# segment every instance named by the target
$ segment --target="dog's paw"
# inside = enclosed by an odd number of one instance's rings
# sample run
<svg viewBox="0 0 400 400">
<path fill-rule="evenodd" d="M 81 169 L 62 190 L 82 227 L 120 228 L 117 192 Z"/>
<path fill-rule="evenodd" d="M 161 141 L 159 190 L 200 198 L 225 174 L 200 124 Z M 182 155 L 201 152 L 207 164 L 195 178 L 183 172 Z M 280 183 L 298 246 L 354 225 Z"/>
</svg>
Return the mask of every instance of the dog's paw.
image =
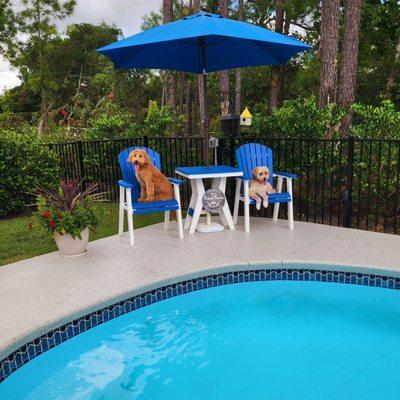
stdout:
<svg viewBox="0 0 400 400">
<path fill-rule="evenodd" d="M 155 197 L 153 196 L 150 196 L 146 197 L 144 201 L 146 202 L 150 202 L 155 201 Z"/>
<path fill-rule="evenodd" d="M 263 203 L 263 207 L 266 208 L 267 208 L 269 204 L 268 201 L 269 200 L 264 200 Z"/>
<path fill-rule="evenodd" d="M 261 202 L 257 201 L 256 204 L 256 209 L 259 210 L 261 209 Z"/>
</svg>

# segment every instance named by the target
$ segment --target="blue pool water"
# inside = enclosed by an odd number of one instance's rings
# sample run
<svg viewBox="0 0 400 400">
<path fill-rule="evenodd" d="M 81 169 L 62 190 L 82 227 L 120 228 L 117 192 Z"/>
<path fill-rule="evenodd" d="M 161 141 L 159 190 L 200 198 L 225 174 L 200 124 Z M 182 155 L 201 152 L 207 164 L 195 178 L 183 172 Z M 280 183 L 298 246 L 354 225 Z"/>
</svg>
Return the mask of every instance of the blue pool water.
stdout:
<svg viewBox="0 0 400 400">
<path fill-rule="evenodd" d="M 117 318 L 77 336 L 31 361 L 0 384 L 0 399 L 8 400 L 15 399 L 94 399 L 99 400 L 118 399 L 185 400 L 208 399 L 275 399 L 340 400 L 400 399 L 400 291 L 361 286 L 313 282 L 277 281 L 246 283 L 222 286 L 188 294 L 157 303 Z"/>
</svg>

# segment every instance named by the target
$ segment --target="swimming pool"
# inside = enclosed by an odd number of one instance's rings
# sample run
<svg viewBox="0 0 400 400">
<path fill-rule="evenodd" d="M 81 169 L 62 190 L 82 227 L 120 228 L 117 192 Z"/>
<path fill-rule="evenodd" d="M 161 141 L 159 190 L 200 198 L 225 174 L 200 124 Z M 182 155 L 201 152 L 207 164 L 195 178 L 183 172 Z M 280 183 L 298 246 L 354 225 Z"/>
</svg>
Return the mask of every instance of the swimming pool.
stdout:
<svg viewBox="0 0 400 400">
<path fill-rule="evenodd" d="M 256 281 L 210 288 L 161 301 L 109 321 L 72 338 L 31 361 L 8 377 L 0 386 L 0 399 L 254 399 L 397 399 L 400 388 L 400 345 L 400 291 L 375 287 L 304 281 Z"/>
</svg>

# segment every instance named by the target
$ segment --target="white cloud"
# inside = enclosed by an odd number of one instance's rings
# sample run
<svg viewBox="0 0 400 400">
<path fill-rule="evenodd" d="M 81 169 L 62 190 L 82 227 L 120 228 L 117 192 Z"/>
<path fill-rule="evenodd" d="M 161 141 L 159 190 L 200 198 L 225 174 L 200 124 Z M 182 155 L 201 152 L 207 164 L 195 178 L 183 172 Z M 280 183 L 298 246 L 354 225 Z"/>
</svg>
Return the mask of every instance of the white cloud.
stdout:
<svg viewBox="0 0 400 400">
<path fill-rule="evenodd" d="M 8 61 L 1 57 L 0 58 L 0 93 L 2 93 L 6 90 L 12 88 L 16 86 L 21 82 L 19 78 L 18 77 L 18 72 L 14 69 L 11 66 L 8 62 Z"/>
<path fill-rule="evenodd" d="M 124 36 L 129 36 L 139 32 L 142 21 L 142 17 L 152 11 L 158 11 L 162 4 L 162 0 L 78 0 L 74 14 L 59 25 L 62 30 L 69 24 L 86 22 L 96 24 L 103 21 L 109 24 L 114 24 L 122 29 Z M 4 60 L 0 59 L 0 93 L 19 84 L 18 71 L 12 69 L 8 63 Z M 20 7 L 17 3 L 16 7 L 20 10 Z"/>
<path fill-rule="evenodd" d="M 63 24 L 82 22 L 99 23 L 104 21 L 109 24 L 114 23 L 121 28 L 125 36 L 132 35 L 139 32 L 143 16 L 153 11 L 157 11 L 161 8 L 162 0 L 78 0 L 78 2 L 74 15 L 66 20 Z"/>
</svg>

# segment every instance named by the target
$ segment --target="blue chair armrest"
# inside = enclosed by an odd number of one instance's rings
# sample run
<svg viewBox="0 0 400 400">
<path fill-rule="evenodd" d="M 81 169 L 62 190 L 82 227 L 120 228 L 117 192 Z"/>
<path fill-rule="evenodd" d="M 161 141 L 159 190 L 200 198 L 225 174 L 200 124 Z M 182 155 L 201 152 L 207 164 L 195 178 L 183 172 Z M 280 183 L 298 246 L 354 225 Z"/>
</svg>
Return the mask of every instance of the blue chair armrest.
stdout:
<svg viewBox="0 0 400 400">
<path fill-rule="evenodd" d="M 118 185 L 123 187 L 127 189 L 132 189 L 133 187 L 133 185 L 132 184 L 125 181 L 121 179 L 119 180 L 118 181 Z"/>
<path fill-rule="evenodd" d="M 282 172 L 274 172 L 274 176 L 280 176 L 291 179 L 296 179 L 297 177 L 297 175 L 292 173 Z"/>
<path fill-rule="evenodd" d="M 250 181 L 252 178 L 249 176 L 242 176 L 240 177 L 237 178 L 243 181 Z"/>
<path fill-rule="evenodd" d="M 173 184 L 181 185 L 183 182 L 183 180 L 175 178 L 169 177 L 168 176 L 169 181 Z"/>
</svg>

